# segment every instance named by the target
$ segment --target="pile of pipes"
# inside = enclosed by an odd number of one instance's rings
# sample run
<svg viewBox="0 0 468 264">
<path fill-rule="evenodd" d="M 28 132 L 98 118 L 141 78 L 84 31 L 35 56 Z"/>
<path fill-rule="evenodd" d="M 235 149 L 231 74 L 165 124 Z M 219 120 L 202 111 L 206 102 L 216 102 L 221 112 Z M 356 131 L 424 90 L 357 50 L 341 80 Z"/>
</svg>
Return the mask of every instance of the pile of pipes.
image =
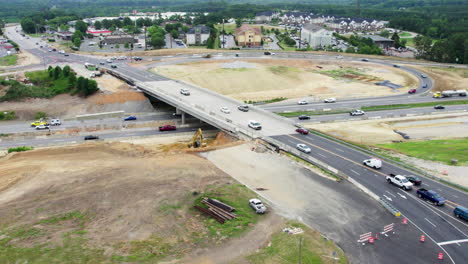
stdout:
<svg viewBox="0 0 468 264">
<path fill-rule="evenodd" d="M 236 209 L 232 207 L 215 199 L 205 198 L 203 198 L 202 203 L 208 206 L 208 208 L 204 208 L 196 205 L 193 207 L 195 208 L 201 212 L 208 215 L 212 217 L 220 223 L 223 224 L 225 221 L 230 220 L 236 218 L 236 214 L 232 212 Z"/>
</svg>

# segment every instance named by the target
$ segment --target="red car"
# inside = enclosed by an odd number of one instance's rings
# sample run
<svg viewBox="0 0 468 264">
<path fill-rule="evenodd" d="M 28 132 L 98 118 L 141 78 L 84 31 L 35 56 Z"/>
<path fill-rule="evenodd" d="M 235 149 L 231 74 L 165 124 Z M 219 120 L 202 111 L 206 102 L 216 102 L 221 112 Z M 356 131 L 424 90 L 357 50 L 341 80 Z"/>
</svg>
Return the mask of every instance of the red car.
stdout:
<svg viewBox="0 0 468 264">
<path fill-rule="evenodd" d="M 416 93 L 416 89 L 411 89 L 407 92 L 410 94 L 412 94 Z"/>
<path fill-rule="evenodd" d="M 306 135 L 310 132 L 306 129 L 302 128 L 299 128 L 295 130 L 297 132 L 304 135 Z"/>
<path fill-rule="evenodd" d="M 170 125 L 163 125 L 165 126 L 160 126 L 159 129 L 159 131 L 169 131 L 176 130 L 176 126 Z"/>
</svg>

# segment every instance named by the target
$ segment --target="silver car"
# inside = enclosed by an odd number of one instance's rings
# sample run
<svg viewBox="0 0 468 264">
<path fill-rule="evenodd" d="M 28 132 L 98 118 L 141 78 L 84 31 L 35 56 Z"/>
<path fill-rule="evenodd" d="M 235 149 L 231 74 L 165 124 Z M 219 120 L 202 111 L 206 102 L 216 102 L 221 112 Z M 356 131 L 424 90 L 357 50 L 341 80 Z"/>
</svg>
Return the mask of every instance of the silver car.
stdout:
<svg viewBox="0 0 468 264">
<path fill-rule="evenodd" d="M 305 153 L 309 153 L 311 152 L 311 148 L 304 144 L 298 144 L 297 143 L 296 148 L 299 150 Z"/>
<path fill-rule="evenodd" d="M 258 215 L 259 214 L 264 214 L 266 212 L 266 208 L 267 209 L 259 199 L 250 199 L 249 202 L 250 207 L 252 207 Z"/>
</svg>

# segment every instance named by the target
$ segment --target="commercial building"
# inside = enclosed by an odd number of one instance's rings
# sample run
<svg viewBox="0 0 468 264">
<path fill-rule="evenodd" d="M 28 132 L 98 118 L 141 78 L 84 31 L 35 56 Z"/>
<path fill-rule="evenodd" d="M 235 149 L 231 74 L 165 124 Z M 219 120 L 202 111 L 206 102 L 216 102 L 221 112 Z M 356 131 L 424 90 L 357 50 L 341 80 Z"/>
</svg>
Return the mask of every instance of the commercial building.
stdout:
<svg viewBox="0 0 468 264">
<path fill-rule="evenodd" d="M 387 49 L 393 47 L 394 47 L 394 40 L 386 38 L 376 35 L 362 35 L 362 37 L 372 39 L 373 43 L 374 43 L 383 49 Z"/>
<path fill-rule="evenodd" d="M 132 43 L 136 43 L 139 41 L 132 36 L 127 34 L 122 34 L 124 35 L 113 35 L 105 36 L 103 42 L 108 45 L 119 44 L 123 44 L 128 43 L 128 44 Z"/>
</svg>

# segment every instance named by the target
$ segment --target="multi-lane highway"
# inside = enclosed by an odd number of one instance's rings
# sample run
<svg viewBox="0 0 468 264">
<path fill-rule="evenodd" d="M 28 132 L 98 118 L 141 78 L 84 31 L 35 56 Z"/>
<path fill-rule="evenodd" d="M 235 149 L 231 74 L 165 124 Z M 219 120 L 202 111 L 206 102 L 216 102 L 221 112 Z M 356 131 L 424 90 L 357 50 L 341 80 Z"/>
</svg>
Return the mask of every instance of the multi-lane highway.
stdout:
<svg viewBox="0 0 468 264">
<path fill-rule="evenodd" d="M 295 128 L 290 120 L 274 118 L 271 115 L 253 106 L 254 111 L 246 113 L 232 115 L 233 119 L 232 124 L 241 129 L 249 129 L 245 121 L 254 116 L 256 120 L 261 122 L 265 129 L 256 133 L 260 136 L 270 136 L 291 147 L 295 147 L 299 143 L 304 143 L 312 148 L 310 155 L 316 159 L 333 167 L 352 178 L 365 187 L 397 208 L 413 224 L 446 254 L 447 263 L 465 263 L 468 258 L 468 224 L 453 217 L 452 209 L 458 204 L 468 206 L 468 195 L 464 192 L 447 186 L 431 179 L 423 178 L 423 187 L 433 189 L 449 200 L 444 207 L 436 207 L 421 200 L 415 196 L 415 190 L 406 192 L 386 183 L 384 178 L 386 174 L 391 173 L 406 175 L 410 175 L 415 173 L 394 164 L 384 162 L 383 168 L 378 171 L 363 166 L 362 161 L 370 156 L 357 150 L 313 134 L 306 136 L 291 134 Z M 369 63 L 387 64 L 390 68 L 395 64 L 401 65 L 401 69 L 415 75 L 421 82 L 416 95 L 398 95 L 382 98 L 353 99 L 339 103 L 328 105 L 356 108 L 367 104 L 371 105 L 397 103 L 419 102 L 433 100 L 430 96 L 424 96 L 427 90 L 431 89 L 433 83 L 430 78 L 422 78 L 421 73 L 411 67 L 407 67 L 410 63 L 383 59 L 370 59 Z M 219 109 L 226 105 L 236 105 L 232 100 L 197 87 L 190 87 L 193 96 L 185 97 L 178 95 L 176 90 L 171 96 L 184 103 L 196 105 L 203 104 L 207 113 L 219 113 Z M 68 57 L 39 48 L 35 43 L 23 46 L 30 52 L 43 58 L 46 63 L 67 62 L 88 62 L 97 64 L 103 61 L 103 57 L 95 57 L 72 54 Z M 138 82 L 156 86 L 165 82 L 169 83 L 167 78 L 141 69 L 132 67 L 124 62 L 114 62 L 117 66 L 116 72 L 123 74 Z M 336 60 L 335 56 L 305 53 L 279 53 L 274 57 L 283 58 Z M 323 107 L 323 103 L 319 102 L 298 108 L 289 102 L 263 107 L 271 111 L 292 111 L 306 107 Z M 21 39 L 20 35 L 10 28 L 6 33 L 22 46 L 22 42 L 35 41 L 30 39 Z M 176 55 L 173 62 L 184 60 L 195 60 L 202 59 L 191 55 Z M 266 57 L 260 52 L 240 52 L 240 57 Z M 235 58 L 233 53 L 221 53 L 213 59 L 230 57 Z M 354 57 L 342 57 L 348 61 L 360 61 Z M 434 66 L 442 66 L 437 64 L 411 63 Z M 220 114 L 212 114 L 216 118 L 221 118 Z M 379 256 L 374 256 L 377 264 Z M 427 84 L 427 88 L 422 88 L 423 84 Z M 429 111 L 427 108 L 420 111 Z M 162 59 L 159 57 L 152 60 Z"/>
</svg>

